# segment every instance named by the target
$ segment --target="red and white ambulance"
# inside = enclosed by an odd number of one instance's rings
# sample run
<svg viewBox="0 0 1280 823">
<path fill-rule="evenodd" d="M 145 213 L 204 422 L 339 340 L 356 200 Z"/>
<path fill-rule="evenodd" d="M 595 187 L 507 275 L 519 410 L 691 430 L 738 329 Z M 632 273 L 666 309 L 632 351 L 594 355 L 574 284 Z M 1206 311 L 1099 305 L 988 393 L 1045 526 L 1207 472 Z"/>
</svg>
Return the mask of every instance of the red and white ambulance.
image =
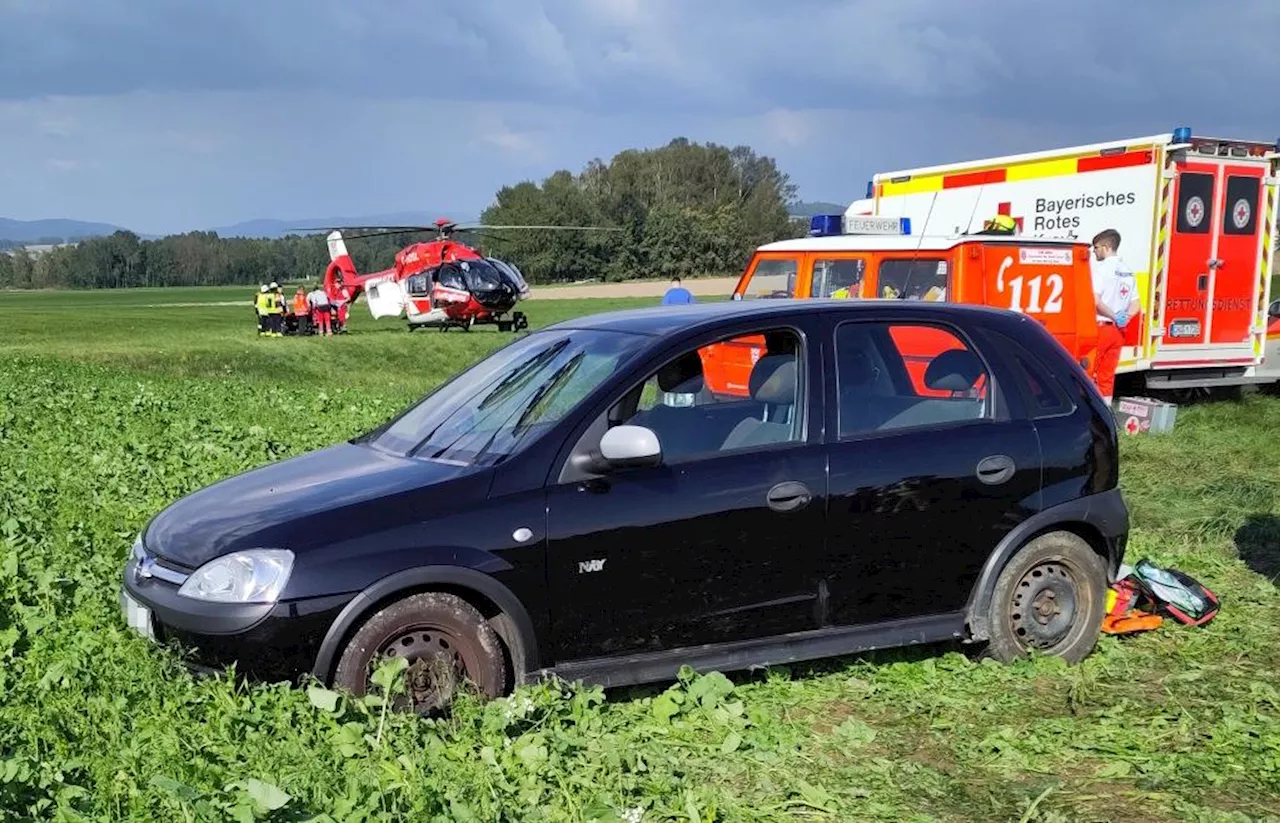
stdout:
<svg viewBox="0 0 1280 823">
<path fill-rule="evenodd" d="M 1280 147 L 1275 143 L 1195 136 L 1184 126 L 1168 134 L 877 174 L 868 185 L 868 199 L 853 202 L 845 216 L 909 217 L 915 234 L 949 236 L 980 231 L 987 220 L 1000 213 L 1016 219 L 1021 238 L 1069 238 L 1088 243 L 1097 232 L 1114 228 L 1121 236 L 1119 255 L 1136 274 L 1143 314 L 1126 327 L 1127 337 L 1117 373 L 1140 376 L 1148 389 L 1173 389 L 1229 386 L 1280 381 L 1280 304 L 1271 303 L 1271 258 L 1275 244 Z"/>
</svg>

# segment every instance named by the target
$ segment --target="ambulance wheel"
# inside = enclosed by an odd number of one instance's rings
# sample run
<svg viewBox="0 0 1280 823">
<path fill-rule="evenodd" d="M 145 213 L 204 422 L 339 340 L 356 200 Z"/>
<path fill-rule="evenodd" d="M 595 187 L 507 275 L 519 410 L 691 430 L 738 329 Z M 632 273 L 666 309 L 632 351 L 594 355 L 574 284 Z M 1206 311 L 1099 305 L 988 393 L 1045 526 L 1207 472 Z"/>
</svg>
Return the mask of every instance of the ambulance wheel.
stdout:
<svg viewBox="0 0 1280 823">
<path fill-rule="evenodd" d="M 1097 643 L 1106 606 L 1107 576 L 1104 561 L 1084 539 L 1072 533 L 1060 531 L 1043 534 L 1032 540 L 1015 553 L 997 578 L 989 609 L 990 638 L 983 655 L 1007 663 L 1033 652 L 1060 657 L 1073 664 L 1079 662 L 1091 653 Z"/>
<path fill-rule="evenodd" d="M 470 687 L 486 698 L 499 697 L 506 688 L 507 668 L 503 646 L 495 630 L 476 608 L 456 595 L 440 592 L 420 592 L 388 604 L 368 618 L 348 641 L 336 667 L 334 685 L 362 697 L 372 684 L 371 675 L 379 662 L 398 657 L 408 661 L 403 676 L 404 689 L 393 698 L 392 708 L 431 717 L 446 713 L 460 689 Z"/>
</svg>

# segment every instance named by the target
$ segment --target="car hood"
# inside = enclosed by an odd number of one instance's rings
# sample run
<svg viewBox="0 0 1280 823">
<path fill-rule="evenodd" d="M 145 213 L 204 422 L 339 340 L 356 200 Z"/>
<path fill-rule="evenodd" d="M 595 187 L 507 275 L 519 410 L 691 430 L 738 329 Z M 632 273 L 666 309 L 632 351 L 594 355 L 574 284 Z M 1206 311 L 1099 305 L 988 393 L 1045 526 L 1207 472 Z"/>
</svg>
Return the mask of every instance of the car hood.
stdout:
<svg viewBox="0 0 1280 823">
<path fill-rule="evenodd" d="M 475 468 L 394 456 L 363 445 L 344 443 L 257 468 L 207 486 L 169 505 L 148 524 L 143 537 L 146 549 L 167 560 L 192 569 L 221 554 L 248 548 L 286 548 L 302 552 L 315 543 L 341 539 L 345 530 L 358 528 L 370 516 L 367 510 L 374 500 L 382 517 L 422 519 L 426 502 L 439 499 L 440 485 L 482 471 Z"/>
</svg>

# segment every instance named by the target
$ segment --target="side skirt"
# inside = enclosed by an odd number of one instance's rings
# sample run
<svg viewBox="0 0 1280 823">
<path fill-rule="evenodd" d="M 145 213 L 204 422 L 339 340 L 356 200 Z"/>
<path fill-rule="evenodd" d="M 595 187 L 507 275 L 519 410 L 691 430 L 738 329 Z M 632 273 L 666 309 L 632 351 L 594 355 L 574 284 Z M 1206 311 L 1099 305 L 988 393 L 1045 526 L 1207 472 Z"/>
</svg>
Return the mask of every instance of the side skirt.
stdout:
<svg viewBox="0 0 1280 823">
<path fill-rule="evenodd" d="M 887 648 L 893 648 L 965 638 L 964 612 L 954 612 L 940 615 L 891 621 L 865 626 L 830 628 L 746 641 L 681 648 L 667 651 L 572 661 L 529 673 L 527 680 L 534 680 L 554 676 L 570 682 L 579 681 L 608 688 L 674 679 L 684 664 L 698 671 L 732 671 L 827 658 Z"/>
</svg>

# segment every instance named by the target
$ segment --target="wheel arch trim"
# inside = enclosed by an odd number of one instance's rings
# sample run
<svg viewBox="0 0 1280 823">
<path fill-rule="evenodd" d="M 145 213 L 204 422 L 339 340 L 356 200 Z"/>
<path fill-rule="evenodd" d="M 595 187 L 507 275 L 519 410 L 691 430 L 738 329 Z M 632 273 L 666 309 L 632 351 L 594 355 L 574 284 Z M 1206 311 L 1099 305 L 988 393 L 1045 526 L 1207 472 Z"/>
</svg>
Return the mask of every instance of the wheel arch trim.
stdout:
<svg viewBox="0 0 1280 823">
<path fill-rule="evenodd" d="M 432 565 L 403 570 L 378 580 L 358 593 L 339 613 L 326 632 L 313 665 L 312 674 L 324 684 L 330 685 L 341 651 L 341 644 L 360 622 L 368 617 L 379 603 L 399 593 L 407 594 L 436 586 L 445 586 L 469 590 L 492 601 L 508 620 L 491 621 L 511 655 L 516 683 L 521 684 L 529 673 L 541 667 L 538 644 L 531 617 L 522 602 L 507 586 L 483 572 L 460 566 Z M 508 630 L 503 624 L 508 622 L 512 628 Z"/>
<path fill-rule="evenodd" d="M 1128 529 L 1128 513 L 1119 489 L 1115 488 L 1101 493 L 1071 500 L 1037 513 L 1011 529 L 987 558 L 965 606 L 965 614 L 970 640 L 988 640 L 990 630 L 988 614 L 996 582 L 1001 572 L 1014 555 L 1035 537 L 1043 533 L 1062 530 L 1080 534 L 1081 530 L 1091 533 L 1102 541 L 1102 546 L 1096 545 L 1094 540 L 1089 541 L 1096 550 L 1101 549 L 1111 575 L 1121 560 Z"/>
</svg>

